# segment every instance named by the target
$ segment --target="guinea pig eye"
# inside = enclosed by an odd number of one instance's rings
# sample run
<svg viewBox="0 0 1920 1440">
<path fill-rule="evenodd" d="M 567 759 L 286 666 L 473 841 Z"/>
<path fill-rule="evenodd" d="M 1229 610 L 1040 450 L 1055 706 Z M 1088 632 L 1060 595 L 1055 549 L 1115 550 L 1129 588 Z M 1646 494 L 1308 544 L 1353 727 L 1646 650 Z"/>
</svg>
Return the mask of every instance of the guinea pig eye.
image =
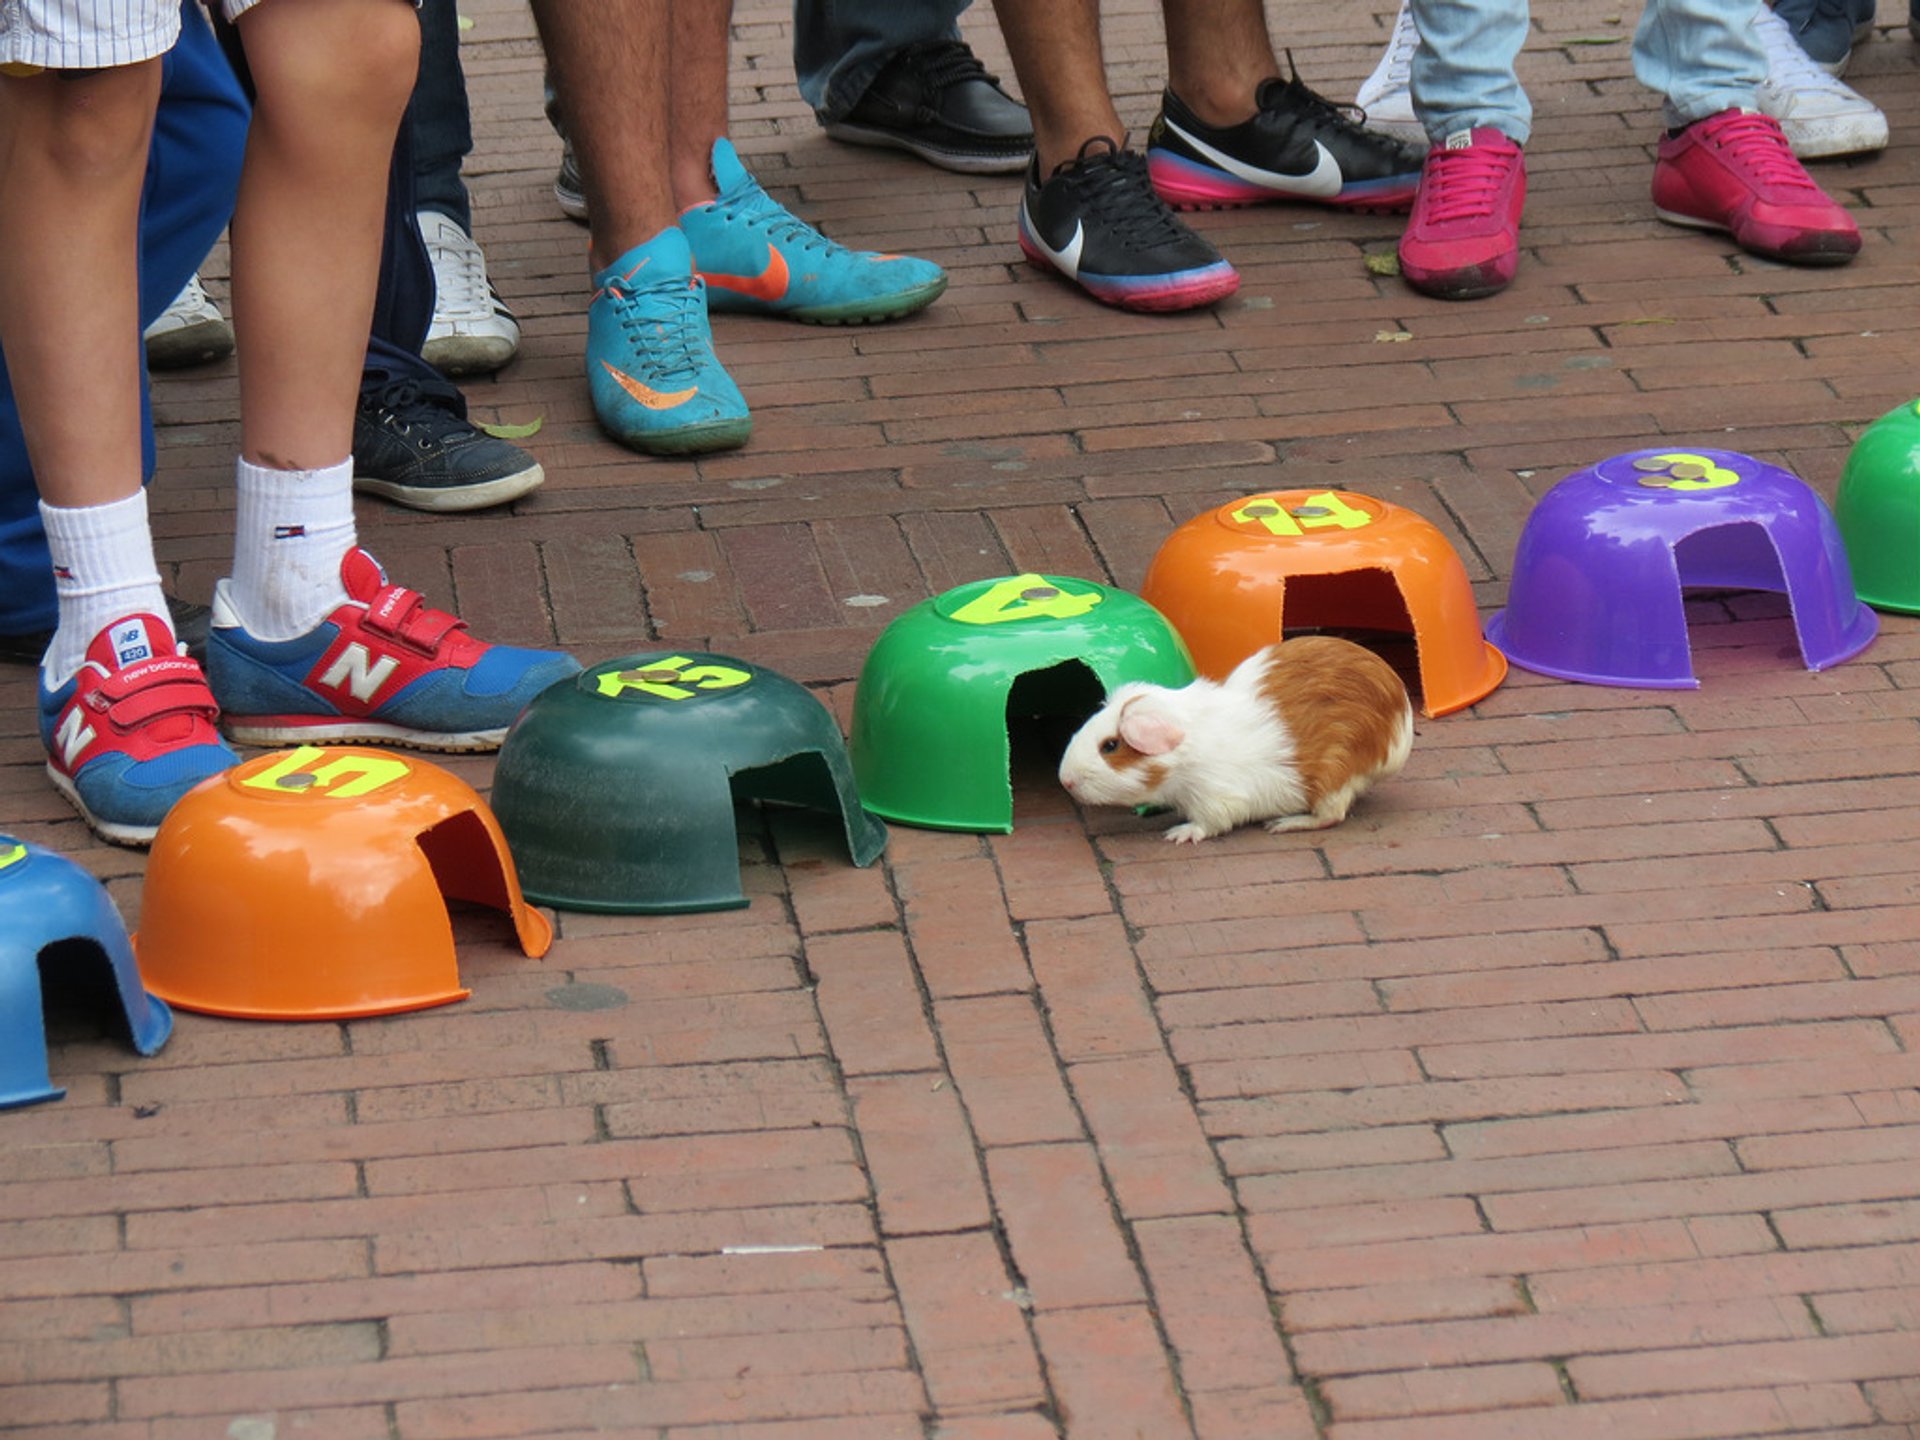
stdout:
<svg viewBox="0 0 1920 1440">
<path fill-rule="evenodd" d="M 1118 736 L 1110 737 L 1103 741 L 1099 747 L 1099 752 L 1103 755 L 1110 755 L 1116 752 L 1121 744 Z"/>
</svg>

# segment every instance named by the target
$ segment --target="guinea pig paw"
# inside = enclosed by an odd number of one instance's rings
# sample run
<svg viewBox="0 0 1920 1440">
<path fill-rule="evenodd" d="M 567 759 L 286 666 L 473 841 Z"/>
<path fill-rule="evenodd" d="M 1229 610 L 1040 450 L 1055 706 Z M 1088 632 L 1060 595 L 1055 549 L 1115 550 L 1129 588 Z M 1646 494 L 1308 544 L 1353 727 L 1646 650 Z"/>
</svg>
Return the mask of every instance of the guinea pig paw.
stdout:
<svg viewBox="0 0 1920 1440">
<path fill-rule="evenodd" d="M 1208 838 L 1213 833 L 1205 827 L 1192 823 L 1184 823 L 1173 826 L 1164 832 L 1164 840 L 1178 844 L 1198 843 Z"/>
</svg>

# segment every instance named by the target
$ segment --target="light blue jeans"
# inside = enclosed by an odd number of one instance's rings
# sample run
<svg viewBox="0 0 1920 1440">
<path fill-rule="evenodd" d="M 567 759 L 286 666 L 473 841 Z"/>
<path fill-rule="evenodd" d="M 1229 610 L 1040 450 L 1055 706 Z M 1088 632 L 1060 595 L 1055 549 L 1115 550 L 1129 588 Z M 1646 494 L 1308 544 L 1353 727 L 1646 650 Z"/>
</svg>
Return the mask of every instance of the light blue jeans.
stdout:
<svg viewBox="0 0 1920 1440">
<path fill-rule="evenodd" d="M 793 59 L 799 91 L 821 120 L 840 120 L 858 102 L 885 63 L 897 51 L 916 41 L 959 38 L 958 17 L 971 0 L 795 0 Z"/>
<path fill-rule="evenodd" d="M 1422 40 L 1411 60 L 1411 89 L 1416 114 L 1435 144 L 1460 130 L 1491 126 L 1523 145 L 1531 135 L 1532 108 L 1513 68 L 1531 27 L 1527 0 L 1410 0 L 1410 10 Z M 1647 0 L 1633 38 L 1633 66 L 1638 81 L 1664 96 L 1666 123 L 1676 128 L 1732 107 L 1757 108 L 1754 91 L 1767 72 L 1764 51 L 1753 24 L 1761 0 Z"/>
</svg>

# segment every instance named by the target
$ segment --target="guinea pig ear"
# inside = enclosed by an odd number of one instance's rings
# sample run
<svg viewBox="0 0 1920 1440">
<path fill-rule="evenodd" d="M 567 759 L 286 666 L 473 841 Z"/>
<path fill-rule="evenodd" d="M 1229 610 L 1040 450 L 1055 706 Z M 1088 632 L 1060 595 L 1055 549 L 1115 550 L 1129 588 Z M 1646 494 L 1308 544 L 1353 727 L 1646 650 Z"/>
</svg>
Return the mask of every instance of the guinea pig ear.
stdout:
<svg viewBox="0 0 1920 1440">
<path fill-rule="evenodd" d="M 1185 733 L 1172 717 L 1161 711 L 1149 696 L 1137 696 L 1124 704 L 1119 717 L 1119 734 L 1123 741 L 1141 754 L 1155 756 L 1169 752 L 1182 742 Z"/>
</svg>

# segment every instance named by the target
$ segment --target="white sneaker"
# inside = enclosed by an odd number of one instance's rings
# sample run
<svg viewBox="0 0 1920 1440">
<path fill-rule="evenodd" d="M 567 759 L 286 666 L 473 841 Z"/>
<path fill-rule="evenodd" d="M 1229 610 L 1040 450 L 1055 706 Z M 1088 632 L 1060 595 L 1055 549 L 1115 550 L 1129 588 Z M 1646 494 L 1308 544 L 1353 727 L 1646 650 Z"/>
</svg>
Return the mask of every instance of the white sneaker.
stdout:
<svg viewBox="0 0 1920 1440">
<path fill-rule="evenodd" d="M 1767 56 L 1768 75 L 1755 92 L 1759 108 L 1779 123 L 1794 155 L 1804 160 L 1882 150 L 1889 144 L 1889 127 L 1885 114 L 1873 103 L 1809 58 L 1785 23 L 1766 5 L 1760 6 L 1755 22 Z"/>
<path fill-rule="evenodd" d="M 432 323 L 421 355 L 447 376 L 497 372 L 515 356 L 521 335 L 516 321 L 489 282 L 484 255 L 475 241 L 455 220 L 437 211 L 420 211 L 416 218 L 429 253 L 436 285 L 436 299 Z"/>
<path fill-rule="evenodd" d="M 234 330 L 202 286 L 197 272 L 162 314 L 143 332 L 148 366 L 153 369 L 175 369 L 201 364 L 225 357 L 235 349 Z"/>
<path fill-rule="evenodd" d="M 1374 69 L 1357 90 L 1354 103 L 1365 112 L 1364 123 L 1368 129 L 1422 143 L 1428 138 L 1414 114 L 1410 90 L 1410 63 L 1420 38 L 1405 0 L 1401 4 L 1385 51 Z"/>
</svg>

